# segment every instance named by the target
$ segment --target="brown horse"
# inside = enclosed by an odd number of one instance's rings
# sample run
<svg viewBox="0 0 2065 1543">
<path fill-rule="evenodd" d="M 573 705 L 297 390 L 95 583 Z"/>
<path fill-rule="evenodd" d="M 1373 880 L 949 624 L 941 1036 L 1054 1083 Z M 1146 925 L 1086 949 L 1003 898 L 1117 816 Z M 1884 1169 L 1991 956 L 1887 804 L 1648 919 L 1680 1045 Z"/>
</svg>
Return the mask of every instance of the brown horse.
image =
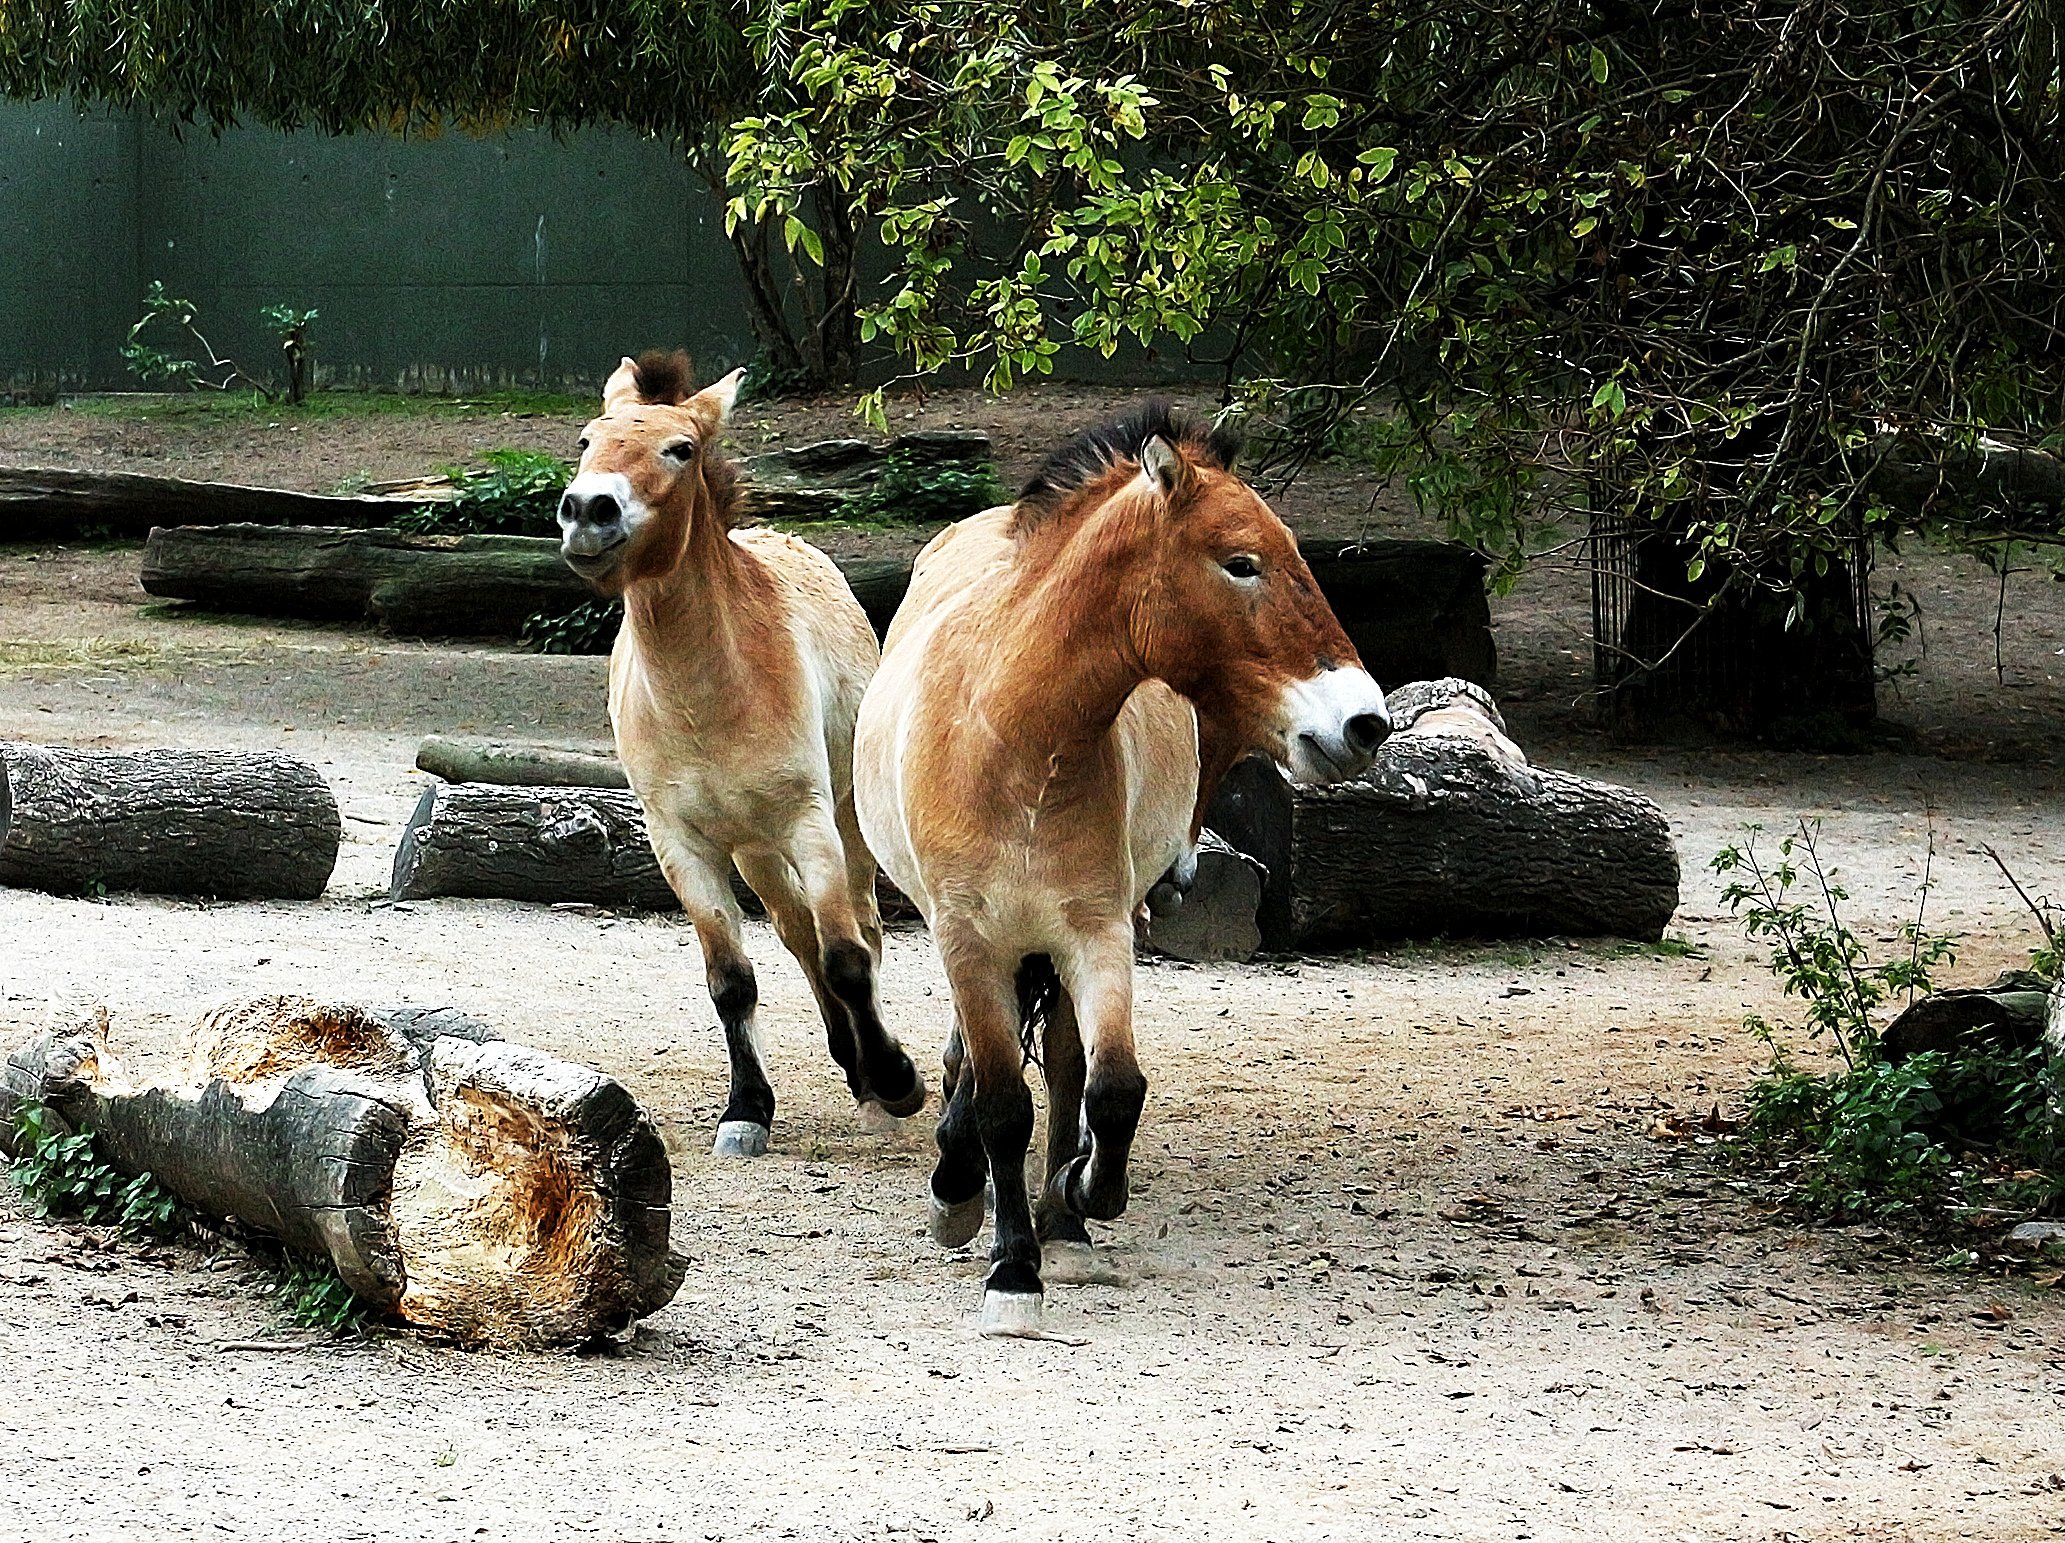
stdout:
<svg viewBox="0 0 2065 1543">
<path fill-rule="evenodd" d="M 1131 1036 L 1135 912 L 1155 879 L 1193 850 L 1200 797 L 1238 756 L 1260 749 L 1304 781 L 1359 775 L 1389 729 L 1384 700 L 1320 594 L 1285 525 L 1231 470 L 1232 446 L 1156 404 L 1063 446 L 1010 508 L 990 511 L 943 532 L 922 554 L 856 725 L 856 785 L 862 829 L 880 861 L 929 922 L 949 980 L 955 1014 L 932 1187 L 933 1236 L 947 1247 L 969 1242 L 983 1222 L 985 1177 L 993 1174 L 997 1227 L 981 1322 L 986 1333 L 1037 1333 L 1042 1299 L 1040 1241 L 1081 1252 L 1089 1241 L 1083 1218 L 1114 1219 L 1127 1205 L 1127 1160 L 1147 1089 Z M 1022 1064 L 1040 1034 L 1049 1093 L 1048 1161 L 1036 1221 L 1020 1176 L 1034 1121 Z"/>
<path fill-rule="evenodd" d="M 882 1022 L 875 981 L 881 932 L 874 894 L 875 866 L 858 834 L 852 794 L 851 753 L 855 712 L 878 659 L 868 620 L 836 566 L 812 546 L 770 529 L 734 529 L 735 473 L 716 447 L 743 371 L 690 396 L 683 355 L 623 360 L 605 387 L 602 413 L 583 430 L 580 466 L 559 504 L 563 559 L 602 594 L 622 595 L 625 615 L 609 664 L 609 707 L 621 760 L 643 808 L 657 861 L 695 927 L 730 1057 L 730 1094 L 712 1146 L 717 1155 L 755 1156 L 766 1151 L 775 1106 L 755 1027 L 757 988 L 728 875 L 733 864 L 764 903 L 781 939 L 806 973 L 824 1020 L 830 1049 L 859 1105 L 906 1117 L 924 1105 L 925 1083 Z"/>
</svg>

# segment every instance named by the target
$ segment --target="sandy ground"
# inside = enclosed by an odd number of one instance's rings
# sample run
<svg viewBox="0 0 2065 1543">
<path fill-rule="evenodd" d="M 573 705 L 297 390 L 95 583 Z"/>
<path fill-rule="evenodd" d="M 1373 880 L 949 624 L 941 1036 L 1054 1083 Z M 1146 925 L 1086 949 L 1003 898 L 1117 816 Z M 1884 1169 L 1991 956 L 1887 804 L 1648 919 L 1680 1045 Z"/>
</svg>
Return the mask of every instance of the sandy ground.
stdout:
<svg viewBox="0 0 2065 1543">
<path fill-rule="evenodd" d="M 382 903 L 389 856 L 421 780 L 408 767 L 422 732 L 601 735 L 601 664 L 310 628 L 171 619 L 146 611 L 130 551 L 0 551 L 0 735 L 74 744 L 286 746 L 318 763 L 339 791 L 347 842 L 330 894 L 308 905 L 0 896 L 0 1044 L 29 1037 L 53 994 L 105 997 L 124 1049 L 148 1061 L 209 1001 L 259 991 L 460 1004 L 517 1037 L 618 1074 L 662 1121 L 676 1155 L 676 1243 L 695 1259 L 682 1295 L 619 1352 L 575 1357 L 463 1355 L 405 1335 L 263 1355 L 218 1347 L 283 1331 L 238 1251 L 135 1247 L 0 1209 L 0 1538 L 669 1539 L 769 1538 L 2010 1539 L 2065 1534 L 2065 1292 L 1933 1268 L 1869 1229 L 1807 1231 L 1774 1210 L 1757 1179 L 1664 1132 L 1738 1095 L 1759 1061 L 1739 1018 L 1784 1007 L 1722 908 L 1704 860 L 1746 823 L 1819 815 L 1870 937 L 1904 920 L 1930 829 L 1938 845 L 1931 918 L 1966 937 L 1958 980 L 2014 963 L 2033 935 L 1977 846 L 1996 843 L 2032 887 L 2065 893 L 2063 588 L 2026 575 L 2010 582 L 2003 683 L 1993 676 L 1991 618 L 1945 559 L 1912 555 L 1900 571 L 1944 593 L 1922 672 L 1887 703 L 1906 748 L 1858 758 L 1610 745 L 1582 729 L 1582 581 L 1547 569 L 1495 607 L 1515 731 L 1538 759 L 1639 787 L 1668 810 L 1686 868 L 1682 955 L 1609 944 L 1421 945 L 1214 969 L 1143 965 L 1139 1030 L 1151 1087 L 1132 1211 L 1098 1236 L 1123 1283 L 1053 1287 L 1049 1325 L 1083 1344 L 983 1342 L 970 1331 L 982 1260 L 938 1253 L 922 1236 L 929 1129 L 862 1135 L 822 1051 L 801 976 L 754 927 L 780 1116 L 768 1159 L 720 1166 L 703 1153 L 722 1098 L 723 1059 L 688 930 L 676 919 L 557 912 L 494 902 Z M 941 1033 L 943 980 L 921 932 L 892 934 L 883 979 L 889 1020 L 928 1060 Z M 90 459 L 20 439 L 22 419 L 0 414 L 0 455 Z"/>
</svg>

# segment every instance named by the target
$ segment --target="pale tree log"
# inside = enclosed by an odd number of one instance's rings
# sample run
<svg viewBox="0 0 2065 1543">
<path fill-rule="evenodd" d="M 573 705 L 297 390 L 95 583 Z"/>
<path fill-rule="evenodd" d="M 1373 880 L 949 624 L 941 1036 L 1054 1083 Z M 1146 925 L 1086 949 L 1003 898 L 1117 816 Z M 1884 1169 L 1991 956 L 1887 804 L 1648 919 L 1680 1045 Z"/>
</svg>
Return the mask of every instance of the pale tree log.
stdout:
<svg viewBox="0 0 2065 1543">
<path fill-rule="evenodd" d="M 669 1250 L 671 1175 L 659 1133 L 621 1085 L 597 1071 L 494 1038 L 449 1010 L 375 1012 L 277 996 L 210 1012 L 189 1036 L 182 1073 L 170 1083 L 134 1084 L 108 1049 L 106 1011 L 14 1053 L 0 1085 L 0 1122 L 11 1128 L 14 1105 L 40 1101 L 76 1128 L 92 1129 L 100 1157 L 125 1174 L 147 1173 L 204 1216 L 239 1220 L 307 1256 L 326 1260 L 368 1306 L 465 1343 L 508 1346 L 579 1342 L 619 1331 L 672 1300 L 686 1263 Z"/>
<path fill-rule="evenodd" d="M 68 893 L 127 891 L 229 898 L 313 898 L 321 894 L 336 863 L 342 828 L 335 797 L 316 769 L 303 762 L 268 752 L 201 750 L 106 751 L 0 742 L 0 804 L 7 812 L 0 848 L 0 884 Z"/>
<path fill-rule="evenodd" d="M 432 735 L 420 742 L 415 764 L 417 768 L 451 783 L 484 783 L 510 786 L 555 787 L 580 786 L 620 790 L 628 787 L 627 777 L 612 750 L 570 745 L 511 743 L 491 740 Z"/>
<path fill-rule="evenodd" d="M 630 791 L 582 786 L 507 786 L 489 783 L 437 784 L 427 787 L 400 839 L 391 873 L 390 898 L 406 901 L 443 897 L 492 898 L 637 910 L 679 910 L 679 903 L 660 870 L 648 838 L 641 805 Z M 878 873 L 876 899 L 883 916 L 906 917 L 916 914 L 907 899 Z M 760 900 L 734 871 L 732 891 L 748 914 L 763 914 Z"/>
</svg>

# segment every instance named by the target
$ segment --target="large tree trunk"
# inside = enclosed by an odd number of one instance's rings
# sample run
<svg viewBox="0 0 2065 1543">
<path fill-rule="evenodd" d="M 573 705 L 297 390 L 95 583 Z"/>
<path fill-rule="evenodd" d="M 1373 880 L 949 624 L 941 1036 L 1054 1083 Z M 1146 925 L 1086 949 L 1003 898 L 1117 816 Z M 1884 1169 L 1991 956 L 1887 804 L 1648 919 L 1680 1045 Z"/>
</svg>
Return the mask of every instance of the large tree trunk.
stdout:
<svg viewBox="0 0 2065 1543">
<path fill-rule="evenodd" d="M 1527 765 L 1484 695 L 1454 682 L 1417 683 L 1393 697 L 1400 728 L 1381 748 L 1371 772 L 1345 785 L 1294 787 L 1270 764 L 1251 759 L 1229 773 L 1205 816 L 1207 825 L 1267 870 L 1259 920 L 1264 946 L 1277 951 L 1359 943 L 1392 937 L 1516 935 L 1614 935 L 1650 940 L 1660 937 L 1679 900 L 1679 866 L 1664 814 L 1651 800 L 1624 788 Z"/>
<path fill-rule="evenodd" d="M 115 472 L 0 467 L 0 541 L 66 540 L 88 536 L 143 536 L 156 526 L 229 522 L 268 525 L 293 524 L 363 528 L 389 525 L 399 514 L 427 501 L 450 495 L 447 491 L 416 491 L 395 495 L 326 496 L 286 490 Z"/>
<path fill-rule="evenodd" d="M 205 750 L 105 751 L 6 743 L 0 754 L 0 884 L 59 892 L 128 891 L 241 899 L 317 897 L 326 887 L 341 843 L 341 820 L 333 793 L 311 765 L 274 753 Z"/>
<path fill-rule="evenodd" d="M 1497 659 L 1484 584 L 1485 558 L 1465 547 L 1446 542 L 1380 540 L 1357 543 L 1326 541 L 1300 544 L 1318 585 L 1366 667 L 1386 690 L 1410 682 L 1455 676 L 1490 689 L 1496 684 Z"/>
<path fill-rule="evenodd" d="M 671 1173 L 658 1132 L 621 1085 L 597 1072 L 480 1032 L 447 1034 L 453 1015 L 406 1010 L 382 1015 L 295 998 L 267 998 L 210 1013 L 189 1036 L 181 1084 L 133 1086 L 107 1049 L 105 1012 L 77 1031 L 48 1036 L 10 1057 L 0 1089 L 0 1127 L 22 1100 L 45 1103 L 76 1128 L 91 1128 L 100 1157 L 125 1174 L 148 1173 L 202 1214 L 243 1221 L 305 1255 L 329 1260 L 352 1291 L 372 1307 L 471 1344 L 520 1345 L 577 1342 L 620 1330 L 672 1300 L 685 1264 L 669 1252 Z"/>
</svg>

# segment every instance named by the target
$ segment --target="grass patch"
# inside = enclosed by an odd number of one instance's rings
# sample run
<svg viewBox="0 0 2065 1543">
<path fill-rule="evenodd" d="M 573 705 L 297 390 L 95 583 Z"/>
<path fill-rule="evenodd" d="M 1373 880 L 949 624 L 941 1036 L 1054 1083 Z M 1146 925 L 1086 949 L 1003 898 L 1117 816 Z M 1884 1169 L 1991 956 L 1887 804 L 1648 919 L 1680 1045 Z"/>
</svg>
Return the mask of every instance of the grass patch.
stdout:
<svg viewBox="0 0 2065 1543">
<path fill-rule="evenodd" d="M 509 390 L 452 397 L 378 390 L 328 390 L 311 392 L 301 404 L 267 399 L 255 392 L 131 393 L 92 394 L 66 398 L 57 404 L 0 406 L 0 414 L 67 413 L 102 419 L 170 425 L 302 423 L 346 419 L 476 419 L 500 416 L 555 417 L 583 420 L 594 414 L 594 400 L 591 396 L 539 391 Z"/>
<path fill-rule="evenodd" d="M 557 509 L 562 494 L 573 474 L 574 466 L 552 453 L 503 448 L 482 453 L 485 470 L 446 469 L 457 490 L 457 498 L 420 505 L 394 519 L 395 529 L 416 534 L 457 534 L 484 533 L 558 537 Z"/>
</svg>

